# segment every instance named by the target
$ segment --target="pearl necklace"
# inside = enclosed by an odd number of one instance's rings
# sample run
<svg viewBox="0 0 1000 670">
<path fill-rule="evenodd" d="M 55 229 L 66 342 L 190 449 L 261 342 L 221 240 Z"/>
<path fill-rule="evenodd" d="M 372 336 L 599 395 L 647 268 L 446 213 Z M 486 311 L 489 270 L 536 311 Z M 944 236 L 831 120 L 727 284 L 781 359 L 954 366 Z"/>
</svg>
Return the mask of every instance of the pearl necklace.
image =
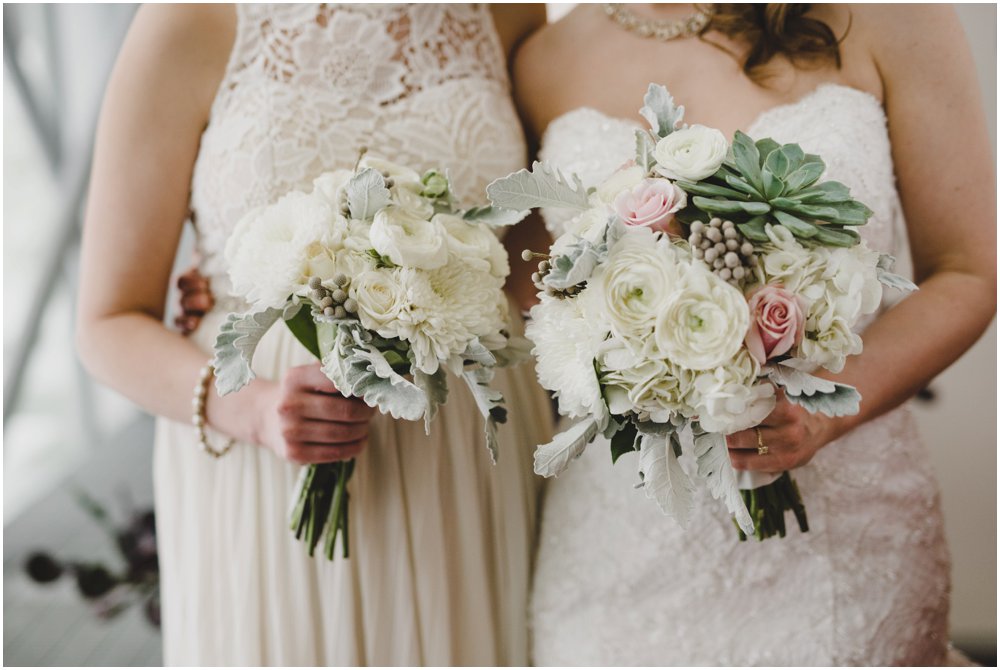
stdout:
<svg viewBox="0 0 1000 670">
<path fill-rule="evenodd" d="M 678 38 L 698 35 L 707 27 L 715 13 L 714 5 L 708 5 L 703 9 L 698 7 L 693 15 L 682 19 L 668 20 L 656 20 L 643 17 L 636 14 L 621 3 L 604 3 L 604 13 L 620 27 L 641 37 L 656 39 L 660 41 L 668 41 Z"/>
</svg>

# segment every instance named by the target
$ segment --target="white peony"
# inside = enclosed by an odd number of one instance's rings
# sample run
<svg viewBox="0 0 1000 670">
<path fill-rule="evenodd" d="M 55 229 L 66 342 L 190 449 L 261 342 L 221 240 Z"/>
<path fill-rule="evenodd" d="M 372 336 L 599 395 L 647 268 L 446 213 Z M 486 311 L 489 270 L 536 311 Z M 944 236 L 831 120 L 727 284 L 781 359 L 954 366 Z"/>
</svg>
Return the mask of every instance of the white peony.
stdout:
<svg viewBox="0 0 1000 670">
<path fill-rule="evenodd" d="M 459 216 L 448 214 L 439 214 L 434 216 L 434 220 L 440 222 L 447 235 L 447 245 L 453 255 L 479 270 L 492 273 L 495 277 L 504 278 L 510 273 L 508 257 L 504 247 L 490 229 L 484 225 L 469 222 Z"/>
<path fill-rule="evenodd" d="M 612 332 L 624 339 L 638 343 L 648 338 L 652 331 L 658 314 L 662 313 L 680 278 L 678 273 L 679 259 L 676 251 L 668 242 L 647 228 L 630 228 L 610 250 L 607 260 L 598 267 L 588 284 L 587 292 L 594 292 L 593 305 L 597 306 L 596 318 L 604 318 L 609 322 Z"/>
<path fill-rule="evenodd" d="M 697 406 L 699 423 L 705 431 L 727 435 L 759 425 L 771 412 L 775 406 L 774 387 L 768 382 L 755 383 L 760 369 L 749 352 L 742 351 L 731 364 L 700 373 L 694 380 L 690 401 Z"/>
<path fill-rule="evenodd" d="M 359 319 L 365 328 L 376 332 L 383 337 L 390 338 L 399 337 L 398 324 L 400 316 L 409 306 L 407 290 L 400 277 L 401 269 L 384 269 L 377 270 L 368 270 L 352 278 L 349 289 L 349 295 L 357 302 Z"/>
<path fill-rule="evenodd" d="M 571 418 L 606 416 L 607 410 L 594 367 L 594 361 L 606 332 L 600 325 L 585 317 L 576 300 L 554 298 L 543 294 L 540 302 L 531 309 L 531 320 L 526 324 L 525 334 L 534 344 L 533 353 L 536 360 L 536 371 L 541 386 L 553 392 L 558 401 L 560 413 Z"/>
<path fill-rule="evenodd" d="M 292 191 L 272 205 L 251 210 L 238 222 L 226 245 L 225 256 L 234 292 L 247 300 L 256 311 L 283 306 L 291 294 L 305 294 L 309 277 L 313 274 L 324 276 L 335 269 L 333 258 L 346 229 L 346 220 L 336 215 L 328 203 L 323 198 Z"/>
<path fill-rule="evenodd" d="M 446 233 L 439 222 L 426 220 L 396 206 L 389 206 L 376 213 L 369 232 L 372 247 L 381 255 L 386 257 L 398 266 L 429 270 L 440 268 L 448 262 L 448 251 Z"/>
<path fill-rule="evenodd" d="M 659 141 L 654 150 L 654 157 L 658 165 L 658 171 L 669 178 L 693 181 L 703 180 L 716 172 L 725 160 L 729 147 L 726 138 L 719 130 L 700 125 L 693 125 L 687 128 L 676 130 Z"/>
<path fill-rule="evenodd" d="M 699 263 L 691 263 L 678 273 L 680 279 L 665 305 L 656 318 L 655 341 L 659 351 L 677 365 L 692 370 L 707 370 L 730 362 L 742 346 L 750 323 L 749 309 L 743 294 L 737 289 L 721 279 Z"/>
</svg>

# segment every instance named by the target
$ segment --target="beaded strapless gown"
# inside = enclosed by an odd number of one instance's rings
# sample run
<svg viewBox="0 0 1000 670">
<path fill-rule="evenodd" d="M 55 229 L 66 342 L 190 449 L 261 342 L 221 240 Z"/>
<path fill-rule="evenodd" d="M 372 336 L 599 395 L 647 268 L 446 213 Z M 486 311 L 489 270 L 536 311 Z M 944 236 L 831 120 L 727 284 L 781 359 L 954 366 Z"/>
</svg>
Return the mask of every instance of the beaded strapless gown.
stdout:
<svg viewBox="0 0 1000 670">
<path fill-rule="evenodd" d="M 200 453 L 192 426 L 160 420 L 155 451 L 156 506 L 160 548 L 165 662 L 174 665 L 525 665 L 528 651 L 526 615 L 538 485 L 531 471 L 532 448 L 551 434 L 548 403 L 529 366 L 499 373 L 496 385 L 507 397 L 511 421 L 502 428 L 499 465 L 490 465 L 476 403 L 463 385 L 455 384 L 428 437 L 421 423 L 374 418 L 368 448 L 359 458 L 350 487 L 351 559 L 311 559 L 289 530 L 289 507 L 299 469 L 254 444 L 240 444 L 218 461 Z M 489 181 L 524 166 L 525 142 L 510 98 L 503 53 L 488 8 L 480 5 L 239 5 L 236 41 L 202 138 L 192 183 L 191 204 L 203 266 L 219 302 L 192 338 L 208 355 L 226 312 L 247 307 L 229 298 L 223 249 L 234 225 L 247 209 L 270 202 L 291 189 L 308 188 L 321 171 L 353 167 L 361 148 L 420 170 L 436 167 L 447 169 L 462 205 L 481 204 Z M 309 355 L 284 328 L 273 328 L 258 348 L 253 366 L 261 377 L 278 378 L 290 366 L 312 362 Z"/>
<path fill-rule="evenodd" d="M 597 442 L 547 487 L 532 601 L 534 662 L 539 665 L 934 665 L 946 662 L 948 646 L 949 560 L 943 529 L 938 487 L 912 417 L 905 406 L 874 420 L 822 449 L 808 465 L 794 471 L 808 510 L 810 531 L 803 535 L 793 526 L 785 539 L 740 543 L 725 508 L 702 491 L 688 530 L 683 530 L 631 485 L 639 480 L 634 453 L 612 466 L 607 443 Z M 885 115 L 878 101 L 867 93 L 837 85 L 825 85 L 798 102 L 766 111 L 748 130 L 749 135 L 796 143 L 827 160 L 827 177 L 841 181 L 876 212 L 862 233 L 873 248 L 891 252 L 903 239 L 901 211 L 896 190 Z M 593 186 L 633 156 L 635 124 L 581 108 L 555 120 L 544 135 L 542 157 Z M 547 223 L 558 234 L 565 212 L 548 212 Z"/>
</svg>

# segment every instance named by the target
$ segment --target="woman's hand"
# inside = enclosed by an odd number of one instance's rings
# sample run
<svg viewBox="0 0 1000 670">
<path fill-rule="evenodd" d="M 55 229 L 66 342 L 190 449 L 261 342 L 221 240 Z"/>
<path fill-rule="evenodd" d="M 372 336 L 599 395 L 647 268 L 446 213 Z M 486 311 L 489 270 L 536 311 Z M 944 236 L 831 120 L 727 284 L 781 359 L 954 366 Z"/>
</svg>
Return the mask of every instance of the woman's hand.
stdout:
<svg viewBox="0 0 1000 670">
<path fill-rule="evenodd" d="M 777 404 L 771 414 L 756 428 L 739 432 L 727 437 L 730 458 L 734 469 L 778 473 L 802 466 L 809 462 L 821 448 L 837 437 L 832 422 L 824 415 L 810 413 L 803 408 L 788 401 L 783 392 L 779 388 Z M 767 454 L 758 453 L 758 429 L 763 444 L 767 447 Z"/>
<path fill-rule="evenodd" d="M 205 314 L 212 309 L 215 303 L 208 279 L 201 274 L 196 267 L 192 267 L 178 277 L 176 284 L 180 292 L 179 301 L 179 312 L 175 319 L 175 325 L 185 337 L 196 330 Z"/>
<path fill-rule="evenodd" d="M 375 411 L 361 400 L 342 396 L 322 371 L 319 362 L 289 369 L 279 383 L 274 383 L 257 398 L 259 422 L 255 442 L 270 449 L 284 459 L 297 464 L 317 464 L 351 459 L 360 454 L 367 444 L 369 422 Z"/>
</svg>

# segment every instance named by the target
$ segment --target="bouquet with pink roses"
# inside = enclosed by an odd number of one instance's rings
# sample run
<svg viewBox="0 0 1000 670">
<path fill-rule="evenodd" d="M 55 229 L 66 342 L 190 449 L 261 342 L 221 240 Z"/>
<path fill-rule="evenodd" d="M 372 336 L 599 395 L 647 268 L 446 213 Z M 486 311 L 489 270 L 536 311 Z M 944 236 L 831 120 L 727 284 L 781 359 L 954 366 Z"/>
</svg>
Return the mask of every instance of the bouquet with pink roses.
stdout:
<svg viewBox="0 0 1000 670">
<path fill-rule="evenodd" d="M 839 372 L 848 356 L 861 352 L 863 342 L 853 329 L 861 318 L 879 308 L 883 284 L 910 291 L 913 284 L 890 272 L 893 258 L 869 249 L 856 231 L 872 214 L 842 183 L 820 180 L 826 168 L 820 156 L 805 153 L 799 146 L 736 134 L 731 143 L 718 129 L 682 124 L 683 112 L 663 86 L 650 85 L 642 111 L 652 129 L 636 131 L 636 158 L 593 190 L 541 163 L 492 183 L 487 191 L 495 207 L 519 210 L 545 206 L 579 210 L 547 254 L 525 254 L 542 259 L 534 278 L 540 297 L 527 330 L 542 385 L 555 393 L 562 415 L 581 420 L 535 452 L 535 473 L 555 477 L 600 434 L 609 439 L 612 460 L 636 450 L 645 494 L 683 524 L 691 517 L 695 485 L 703 485 L 733 513 L 741 538 L 785 535 L 785 512 L 792 511 L 803 533 L 808 527 L 803 501 L 789 473 L 738 476 L 729 459 L 725 436 L 756 426 L 774 409 L 777 386 L 793 404 L 832 416 L 857 414 L 861 395 L 852 387 L 812 375 L 817 368 Z"/>
</svg>

